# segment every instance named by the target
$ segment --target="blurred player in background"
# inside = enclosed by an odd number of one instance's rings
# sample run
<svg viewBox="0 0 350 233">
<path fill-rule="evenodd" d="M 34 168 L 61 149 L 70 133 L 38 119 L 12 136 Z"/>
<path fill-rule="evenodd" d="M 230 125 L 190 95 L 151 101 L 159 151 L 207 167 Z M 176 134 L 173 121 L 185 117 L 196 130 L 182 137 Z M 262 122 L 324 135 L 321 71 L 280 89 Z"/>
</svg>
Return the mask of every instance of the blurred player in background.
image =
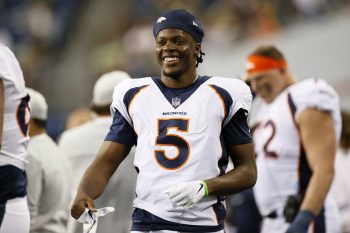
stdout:
<svg viewBox="0 0 350 233">
<path fill-rule="evenodd" d="M 95 158 L 99 148 L 109 130 L 112 120 L 110 109 L 114 87 L 123 80 L 130 79 L 130 77 L 126 72 L 120 71 L 113 71 L 102 75 L 97 81 L 94 86 L 91 109 L 95 114 L 93 119 L 81 125 L 66 131 L 63 133 L 59 142 L 59 146 L 67 155 L 72 166 L 74 169 L 73 178 L 72 199 L 76 193 L 80 180 L 84 172 Z M 113 215 L 100 219 L 98 225 L 97 232 L 107 233 L 112 232 L 124 233 L 129 232 L 131 224 L 132 202 L 135 197 L 135 192 L 136 178 L 137 174 L 133 166 L 134 150 L 130 154 L 120 167 L 120 172 L 111 177 L 109 184 L 101 197 L 96 200 L 96 205 L 103 207 L 108 206 L 115 206 L 116 210 Z M 68 232 L 82 233 L 82 224 L 78 223 L 71 217 Z"/>
<path fill-rule="evenodd" d="M 15 56 L 7 47 L 0 43 L 0 233 L 29 233 L 30 217 L 28 208 L 26 195 L 27 181 L 26 175 L 24 170 L 27 154 L 27 146 L 29 138 L 28 133 L 28 125 L 30 116 L 28 107 L 29 97 L 25 88 L 25 84 L 21 68 Z"/>
<path fill-rule="evenodd" d="M 332 193 L 339 208 L 340 213 L 341 229 L 341 233 L 350 233 L 350 178 L 349 180 L 350 174 L 350 113 L 345 111 L 341 111 L 342 121 L 342 128 L 340 142 L 337 152 L 335 163 L 335 167 L 336 173 L 333 184 L 332 189 Z"/>
<path fill-rule="evenodd" d="M 81 125 L 93 119 L 93 112 L 87 107 L 80 106 L 80 107 L 75 108 L 72 112 L 71 111 L 67 117 L 65 128 L 65 130 L 67 130 Z"/>
<path fill-rule="evenodd" d="M 224 196 L 238 192 L 254 185 L 257 176 L 256 171 L 252 140 L 247 122 L 247 116 L 250 109 L 252 96 L 249 88 L 242 80 L 198 75 L 196 67 L 202 62 L 201 44 L 204 34 L 201 23 L 191 14 L 183 10 L 171 10 L 161 15 L 154 23 L 153 30 L 156 46 L 156 57 L 161 69 L 161 76 L 126 80 L 119 84 L 115 89 L 111 108 L 113 112 L 113 123 L 95 161 L 89 166 L 80 183 L 79 188 L 71 209 L 72 216 L 77 219 L 88 208 L 94 211 L 95 207 L 94 201 L 103 191 L 109 179 L 124 159 L 133 145 L 137 145 L 134 164 L 138 171 L 138 176 L 134 206 L 132 232 L 223 232 L 225 215 Z M 225 174 L 229 156 L 232 158 L 235 168 Z"/>
<path fill-rule="evenodd" d="M 28 146 L 28 163 L 26 167 L 26 172 L 28 176 L 28 201 L 31 219 L 30 232 L 35 233 L 43 232 L 48 233 L 61 233 L 66 232 L 67 222 L 69 214 L 69 193 L 71 185 L 71 177 L 72 175 L 71 168 L 66 157 L 58 148 L 56 144 L 46 133 L 46 126 L 48 106 L 45 99 L 42 94 L 32 89 L 27 88 L 30 98 L 31 117 L 29 127 L 30 140 Z"/>
<path fill-rule="evenodd" d="M 309 232 L 322 233 L 339 232 L 338 212 L 330 195 L 326 199 L 334 174 L 334 161 L 337 144 L 340 134 L 341 124 L 338 95 L 324 80 L 312 79 L 296 82 L 288 68 L 287 62 L 281 52 L 275 46 L 260 46 L 248 56 L 246 67 L 252 91 L 262 98 L 263 102 L 256 116 L 253 132 L 259 177 L 257 183 L 254 188 L 255 196 L 259 209 L 264 219 L 262 227 L 262 233 L 304 233 Z"/>
</svg>

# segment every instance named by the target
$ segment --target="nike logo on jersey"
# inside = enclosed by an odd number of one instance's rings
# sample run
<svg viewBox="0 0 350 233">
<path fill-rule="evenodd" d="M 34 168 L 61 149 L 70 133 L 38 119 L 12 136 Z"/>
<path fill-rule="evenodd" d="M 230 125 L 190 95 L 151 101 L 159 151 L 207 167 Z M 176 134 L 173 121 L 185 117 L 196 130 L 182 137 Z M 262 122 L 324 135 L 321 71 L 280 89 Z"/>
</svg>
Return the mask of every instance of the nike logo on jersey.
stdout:
<svg viewBox="0 0 350 233">
<path fill-rule="evenodd" d="M 198 191 L 197 190 L 197 194 L 201 191 L 204 186 L 201 182 L 200 184 L 200 187 Z"/>
</svg>

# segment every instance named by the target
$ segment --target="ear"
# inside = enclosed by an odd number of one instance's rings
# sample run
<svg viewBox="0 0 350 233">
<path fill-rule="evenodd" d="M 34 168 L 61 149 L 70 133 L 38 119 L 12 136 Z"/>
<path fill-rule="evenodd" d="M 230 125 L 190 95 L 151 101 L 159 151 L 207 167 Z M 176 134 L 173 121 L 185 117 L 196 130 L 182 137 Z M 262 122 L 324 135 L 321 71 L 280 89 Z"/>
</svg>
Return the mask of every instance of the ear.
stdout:
<svg viewBox="0 0 350 233">
<path fill-rule="evenodd" d="M 195 49 L 196 57 L 199 57 L 200 55 L 201 48 L 201 44 L 200 43 L 196 43 Z"/>
</svg>

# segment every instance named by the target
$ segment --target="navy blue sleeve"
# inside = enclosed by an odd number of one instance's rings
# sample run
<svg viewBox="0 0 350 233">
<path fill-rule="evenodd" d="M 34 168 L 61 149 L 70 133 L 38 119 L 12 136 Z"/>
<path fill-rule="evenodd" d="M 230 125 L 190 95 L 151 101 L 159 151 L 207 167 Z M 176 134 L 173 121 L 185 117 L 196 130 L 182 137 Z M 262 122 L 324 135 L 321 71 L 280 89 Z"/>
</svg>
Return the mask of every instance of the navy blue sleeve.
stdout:
<svg viewBox="0 0 350 233">
<path fill-rule="evenodd" d="M 105 139 L 105 141 L 111 141 L 127 145 L 136 145 L 137 138 L 133 128 L 131 126 L 127 121 L 120 113 L 117 109 L 113 116 L 113 122 L 107 135 Z"/>
<path fill-rule="evenodd" d="M 223 129 L 222 131 L 224 138 L 225 141 L 227 145 L 236 145 L 250 143 L 252 142 L 252 138 L 248 124 L 247 115 L 246 117 L 245 110 L 243 109 L 239 109 L 228 123 Z"/>
</svg>

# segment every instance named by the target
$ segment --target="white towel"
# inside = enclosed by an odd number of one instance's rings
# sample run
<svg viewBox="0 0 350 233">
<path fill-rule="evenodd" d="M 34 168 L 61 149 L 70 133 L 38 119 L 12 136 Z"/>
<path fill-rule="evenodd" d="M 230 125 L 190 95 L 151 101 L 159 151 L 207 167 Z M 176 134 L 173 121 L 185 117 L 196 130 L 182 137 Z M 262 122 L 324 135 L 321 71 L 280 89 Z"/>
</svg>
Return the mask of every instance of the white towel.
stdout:
<svg viewBox="0 0 350 233">
<path fill-rule="evenodd" d="M 105 207 L 103 208 L 97 209 L 97 211 L 96 212 L 90 211 L 90 210 L 86 208 L 84 213 L 81 215 L 77 221 L 81 223 L 83 223 L 83 233 L 96 233 L 97 226 L 99 217 L 102 217 L 110 213 L 115 211 L 116 210 L 112 207 Z"/>
</svg>

